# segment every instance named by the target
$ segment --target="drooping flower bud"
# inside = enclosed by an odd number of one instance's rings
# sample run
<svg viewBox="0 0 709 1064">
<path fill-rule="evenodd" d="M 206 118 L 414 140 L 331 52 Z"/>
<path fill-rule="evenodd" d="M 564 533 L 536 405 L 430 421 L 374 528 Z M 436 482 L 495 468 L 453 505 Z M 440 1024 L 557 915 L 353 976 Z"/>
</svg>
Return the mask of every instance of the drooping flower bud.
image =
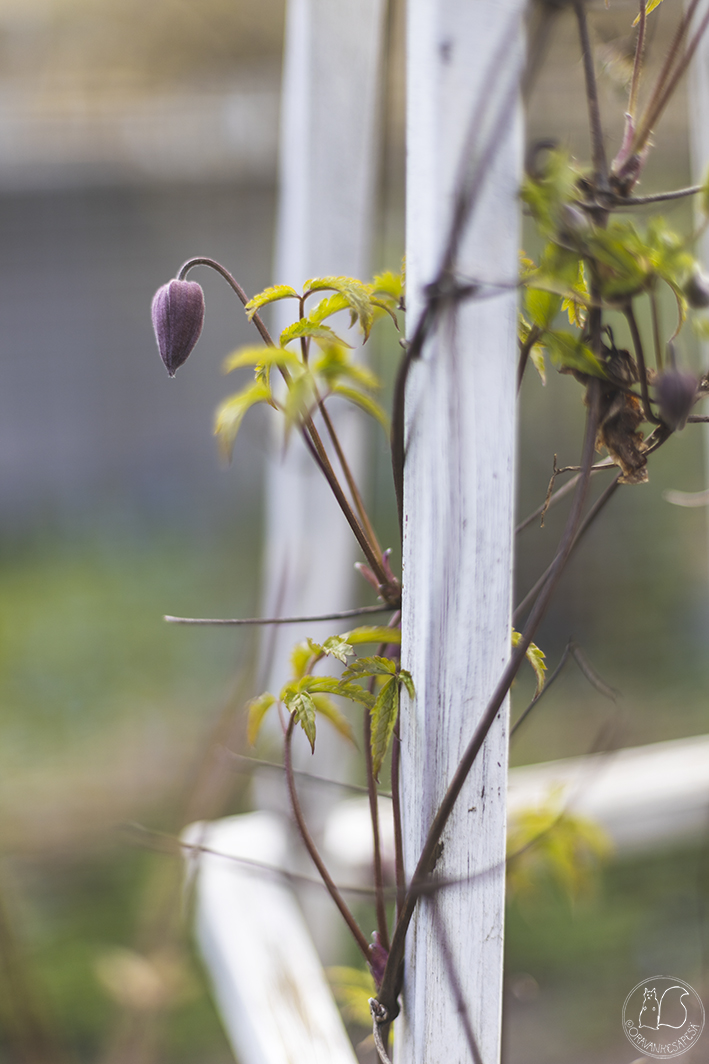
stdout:
<svg viewBox="0 0 709 1064">
<path fill-rule="evenodd" d="M 657 382 L 656 387 L 660 416 L 667 426 L 675 431 L 680 430 L 684 427 L 694 405 L 697 394 L 697 380 L 691 374 L 674 369 L 670 369 L 663 373 Z"/>
<path fill-rule="evenodd" d="M 205 307 L 203 290 L 197 282 L 174 279 L 157 290 L 152 302 L 152 321 L 160 354 L 170 377 L 174 376 L 177 369 L 185 362 L 198 340 L 203 326 Z"/>
<path fill-rule="evenodd" d="M 690 306 L 694 309 L 706 309 L 709 305 L 709 279 L 697 265 L 689 278 L 685 283 L 683 288 L 683 292 Z"/>
</svg>

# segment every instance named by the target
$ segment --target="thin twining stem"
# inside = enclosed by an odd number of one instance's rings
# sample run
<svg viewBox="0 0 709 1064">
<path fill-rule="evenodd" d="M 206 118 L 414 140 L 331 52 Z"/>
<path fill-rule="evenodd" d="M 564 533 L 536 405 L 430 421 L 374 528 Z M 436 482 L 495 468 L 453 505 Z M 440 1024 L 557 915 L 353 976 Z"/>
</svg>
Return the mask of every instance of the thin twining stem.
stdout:
<svg viewBox="0 0 709 1064">
<path fill-rule="evenodd" d="M 572 641 L 568 641 L 561 658 L 556 668 L 546 679 L 542 689 L 530 702 L 510 730 L 510 740 L 515 735 L 519 728 L 542 698 L 545 693 L 551 688 L 560 675 L 570 655 Z"/>
<path fill-rule="evenodd" d="M 628 302 L 623 309 L 632 337 L 639 374 L 639 380 L 642 397 L 643 410 L 646 420 L 656 425 L 662 422 L 652 413 L 649 394 L 647 372 L 643 349 L 642 341 L 633 308 L 632 303 Z"/>
<path fill-rule="evenodd" d="M 609 196 L 604 197 L 603 209 L 622 210 L 627 207 L 634 207 L 675 200 L 698 194 L 703 190 L 704 185 L 695 185 L 679 189 L 633 197 Z M 599 204 L 585 203 L 579 200 L 580 205 L 589 208 L 597 208 Z"/>
<path fill-rule="evenodd" d="M 340 912 L 355 940 L 366 962 L 369 963 L 370 955 L 369 944 L 323 862 L 306 824 L 300 804 L 295 783 L 292 761 L 291 748 L 293 731 L 295 726 L 295 715 L 291 714 L 286 730 L 284 749 L 284 765 L 293 814 L 301 838 L 322 879 L 325 886 Z"/>
<path fill-rule="evenodd" d="M 435 896 L 429 900 L 434 929 L 435 939 L 444 961 L 446 971 L 460 1019 L 474 1064 L 483 1064 L 478 1044 L 472 1026 L 470 1012 L 456 967 L 447 931 L 439 910 L 438 902 Z"/>
<path fill-rule="evenodd" d="M 605 682 L 601 678 L 592 667 L 579 647 L 572 639 L 567 644 L 557 667 L 547 679 L 542 689 L 531 701 L 510 730 L 510 739 L 515 733 L 560 675 L 569 656 L 573 658 L 582 674 L 595 689 L 605 697 L 614 702 L 618 699 L 618 692 Z"/>
<path fill-rule="evenodd" d="M 568 560 L 580 522 L 589 482 L 599 416 L 599 381 L 591 380 L 588 386 L 589 403 L 581 466 L 583 470 L 564 532 L 547 580 L 540 592 L 522 634 L 464 753 L 429 829 L 395 928 L 390 951 L 378 996 L 380 1002 L 393 1016 L 401 986 L 406 935 L 415 910 L 419 883 L 428 879 L 434 864 L 440 839 L 466 780 L 488 733 L 499 711 L 545 613 L 562 572 Z"/>
<path fill-rule="evenodd" d="M 164 620 L 169 623 L 193 625 L 217 625 L 238 626 L 283 625 L 301 623 L 313 623 L 352 618 L 359 616 L 393 611 L 396 607 L 382 604 L 362 607 L 320 615 L 261 618 L 239 618 L 235 619 L 219 618 L 190 618 L 165 615 Z"/>
<path fill-rule="evenodd" d="M 575 0 L 574 5 L 577 20 L 583 60 L 592 147 L 592 158 L 597 185 L 603 190 L 608 187 L 608 172 L 594 64 L 594 60 L 589 35 L 584 0 Z"/>
<path fill-rule="evenodd" d="M 620 470 L 617 475 L 600 496 L 591 508 L 578 529 L 571 546 L 571 551 L 574 550 L 587 530 L 612 496 L 619 485 Z M 524 614 L 525 610 L 533 603 L 543 587 L 550 574 L 555 563 L 555 559 L 542 574 L 524 598 L 513 611 L 513 624 L 517 623 Z"/>
<path fill-rule="evenodd" d="M 646 0 L 640 0 L 639 23 L 631 84 L 628 103 L 628 115 L 634 119 L 637 106 L 637 100 L 642 70 L 647 16 L 646 9 Z"/>
<path fill-rule="evenodd" d="M 388 587 L 390 583 L 381 560 L 349 503 L 335 474 L 316 428 L 310 415 L 305 415 L 302 428 L 303 435 L 324 475 L 369 564 L 383 587 Z M 223 277 L 236 293 L 244 306 L 248 303 L 248 295 L 227 269 L 215 260 L 207 257 L 198 257 L 189 260 L 182 266 L 178 274 L 178 279 L 183 280 L 191 268 L 198 265 L 206 265 L 217 271 Z M 254 313 L 252 320 L 263 340 L 269 347 L 277 347 L 269 331 L 258 313 Z M 286 383 L 291 379 L 286 367 L 278 367 Z"/>
<path fill-rule="evenodd" d="M 368 794 L 368 787 L 344 781 L 336 780 L 300 770 L 294 769 L 294 775 L 304 781 L 337 788 L 361 794 Z M 266 768 L 285 773 L 285 766 L 281 763 L 253 757 L 235 752 L 226 747 L 222 746 L 222 750 L 230 759 L 243 763 L 245 772 L 249 768 Z M 392 799 L 392 793 L 386 791 L 378 790 L 378 796 L 387 799 Z"/>
<path fill-rule="evenodd" d="M 563 486 L 555 491 L 549 498 L 515 527 L 515 535 L 519 534 L 531 525 L 551 508 L 559 503 L 567 495 L 571 493 L 578 482 L 581 474 L 577 474 Z M 592 467 L 591 472 L 592 476 L 599 472 L 617 468 L 616 464 L 603 461 Z"/>
</svg>

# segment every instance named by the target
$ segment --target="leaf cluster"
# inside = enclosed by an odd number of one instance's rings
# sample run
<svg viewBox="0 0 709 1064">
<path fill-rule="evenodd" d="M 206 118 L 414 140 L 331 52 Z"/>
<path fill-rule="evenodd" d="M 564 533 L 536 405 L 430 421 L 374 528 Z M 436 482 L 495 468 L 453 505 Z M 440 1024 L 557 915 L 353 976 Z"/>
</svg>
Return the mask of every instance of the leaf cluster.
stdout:
<svg viewBox="0 0 709 1064">
<path fill-rule="evenodd" d="M 388 418 L 375 396 L 381 384 L 375 375 L 354 357 L 352 346 L 327 320 L 344 311 L 349 313 L 349 329 L 357 327 L 363 342 L 367 341 L 374 323 L 387 314 L 399 329 L 397 312 L 403 305 L 403 278 L 391 272 L 384 272 L 368 284 L 352 278 L 331 276 L 312 279 L 306 282 L 301 293 L 287 285 L 273 285 L 254 296 L 245 306 L 250 321 L 263 307 L 284 299 L 297 300 L 300 316 L 281 332 L 277 346 L 250 345 L 238 349 L 226 358 L 224 368 L 227 373 L 245 367 L 253 367 L 255 380 L 221 403 L 216 413 L 214 430 L 224 454 L 229 457 L 244 416 L 253 405 L 265 403 L 285 414 L 287 429 L 303 422 L 330 397 L 337 397 L 357 407 L 377 420 L 388 433 Z M 271 371 L 279 370 L 286 389 L 274 390 Z M 311 309 L 306 305 L 311 296 L 326 293 Z"/>
</svg>

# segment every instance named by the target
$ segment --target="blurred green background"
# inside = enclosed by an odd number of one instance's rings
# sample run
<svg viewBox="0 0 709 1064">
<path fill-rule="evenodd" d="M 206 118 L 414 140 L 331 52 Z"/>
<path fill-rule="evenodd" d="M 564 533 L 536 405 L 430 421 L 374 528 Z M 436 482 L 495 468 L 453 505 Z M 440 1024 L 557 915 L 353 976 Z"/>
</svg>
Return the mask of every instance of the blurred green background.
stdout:
<svg viewBox="0 0 709 1064">
<path fill-rule="evenodd" d="M 248 418 L 230 469 L 220 466 L 211 433 L 212 412 L 226 387 L 219 370 L 222 357 L 250 335 L 220 278 L 206 276 L 207 321 L 198 351 L 173 382 L 167 380 L 155 349 L 148 312 L 151 295 L 192 254 L 211 254 L 231 268 L 250 292 L 270 283 L 283 5 L 279 0 L 155 0 L 149 5 L 111 0 L 0 0 L 0 515 L 0 1026 L 0 1061 L 28 1060 L 22 1008 L 37 1007 L 35 1059 L 220 1064 L 232 1059 L 188 939 L 174 929 L 179 863 L 132 824 L 174 833 L 190 817 L 248 809 L 245 781 L 218 756 L 218 743 L 243 743 L 241 705 L 253 692 L 253 633 L 169 627 L 162 615 L 249 616 L 259 612 L 262 469 L 270 444 L 262 410 Z M 614 709 L 570 666 L 513 743 L 513 765 L 585 753 L 612 717 L 615 744 L 632 745 L 707 732 L 708 623 L 706 511 L 674 508 L 663 499 L 665 489 L 699 490 L 705 486 L 704 430 L 689 427 L 652 460 L 649 484 L 620 491 L 573 561 L 538 639 L 552 668 L 572 636 L 622 699 Z M 572 903 L 551 888 L 511 907 L 508 925 L 505 1057 L 509 1063 L 630 1061 L 618 1020 L 624 995 L 638 978 L 665 967 L 706 989 L 706 854 L 701 844 L 612 862 L 594 891 Z M 529 372 L 522 391 L 519 460 L 519 516 L 540 505 L 557 452 L 560 465 L 576 462 L 584 418 L 579 387 L 551 370 L 545 387 Z M 553 135 L 583 156 L 587 149 L 583 87 L 572 18 L 560 15 L 548 60 L 530 101 L 529 140 Z M 593 9 L 610 143 L 619 142 L 632 5 Z M 388 169 L 381 187 L 386 224 L 374 267 L 397 268 L 402 252 L 402 94 L 390 104 Z M 642 192 L 689 183 L 687 100 L 683 87 L 663 121 Z M 518 539 L 517 589 L 523 595 L 550 559 L 564 516 L 562 507 Z M 396 543 L 396 524 L 385 448 L 378 435 L 371 447 L 369 493 L 384 543 Z M 668 0 L 655 17 L 649 55 L 656 66 L 677 14 Z M 398 352 L 394 337 L 372 340 L 372 363 L 390 383 Z M 513 713 L 522 711 L 534 684 L 522 675 L 513 691 Z M 691 225 L 691 208 L 681 204 L 665 213 L 680 230 Z M 703 356 L 688 337 L 680 346 L 680 357 L 699 369 Z M 400 77 L 400 39 L 391 58 Z M 525 251 L 538 250 L 525 230 Z"/>
</svg>

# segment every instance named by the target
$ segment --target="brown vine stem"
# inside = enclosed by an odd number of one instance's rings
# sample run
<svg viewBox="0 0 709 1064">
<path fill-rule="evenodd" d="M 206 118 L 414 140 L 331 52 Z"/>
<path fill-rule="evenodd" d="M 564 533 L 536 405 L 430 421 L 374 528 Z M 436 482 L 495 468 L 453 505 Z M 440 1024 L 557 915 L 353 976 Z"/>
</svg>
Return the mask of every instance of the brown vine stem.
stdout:
<svg viewBox="0 0 709 1064">
<path fill-rule="evenodd" d="M 648 388 L 647 372 L 643 349 L 642 341 L 631 301 L 622 309 L 628 322 L 638 365 L 640 389 L 641 389 L 643 409 L 646 420 L 655 425 L 661 424 L 661 420 L 652 413 Z"/>
<path fill-rule="evenodd" d="M 517 385 L 517 391 L 519 392 L 528 360 L 530 354 L 534 345 L 539 339 L 543 331 L 537 325 L 532 325 L 529 334 L 524 342 L 520 347 L 520 353 L 518 362 Z"/>
<path fill-rule="evenodd" d="M 620 475 L 620 470 L 613 481 L 607 487 L 590 509 L 584 520 L 580 525 L 572 543 L 570 553 L 574 550 L 585 533 L 617 489 Z M 524 615 L 525 610 L 530 606 L 540 592 L 550 575 L 555 562 L 553 561 L 540 577 L 522 601 L 518 604 L 513 613 L 513 625 Z"/>
<path fill-rule="evenodd" d="M 597 187 L 604 191 L 608 188 L 608 169 L 602 127 L 593 56 L 589 34 L 584 0 L 575 0 L 574 7 L 578 25 L 584 69 L 592 146 L 592 157 Z"/>
<path fill-rule="evenodd" d="M 306 824 L 298 798 L 293 769 L 291 749 L 293 731 L 295 726 L 295 715 L 291 714 L 286 730 L 284 748 L 284 765 L 293 814 L 301 838 L 326 888 L 346 923 L 367 963 L 370 959 L 369 944 L 323 862 Z"/>
<path fill-rule="evenodd" d="M 630 117 L 634 118 L 637 106 L 637 99 L 642 70 L 647 17 L 646 6 L 646 0 L 640 0 L 639 11 L 639 23 L 631 84 L 628 103 L 628 113 Z"/>
<path fill-rule="evenodd" d="M 588 410 L 581 465 L 582 471 L 569 517 L 548 577 L 538 596 L 521 637 L 518 642 L 456 770 L 430 827 L 408 889 L 395 927 L 390 951 L 378 997 L 392 1018 L 395 1014 L 402 980 L 405 939 L 416 906 L 419 884 L 426 881 L 431 874 L 439 841 L 464 784 L 526 654 L 570 555 L 580 522 L 589 483 L 599 416 L 599 382 L 593 379 L 588 386 Z"/>
<path fill-rule="evenodd" d="M 304 419 L 302 430 L 306 444 L 324 475 L 369 564 L 383 587 L 388 588 L 390 583 L 383 566 L 347 499 L 335 474 L 312 418 L 308 415 Z M 206 265 L 218 272 L 232 288 L 244 306 L 249 302 L 246 292 L 227 269 L 217 261 L 208 257 L 196 257 L 185 262 L 178 273 L 178 279 L 183 281 L 190 269 L 198 265 Z M 254 313 L 252 320 L 263 340 L 269 347 L 277 347 L 269 331 L 258 313 Z M 287 369 L 280 367 L 280 371 L 286 383 L 290 380 Z"/>
<path fill-rule="evenodd" d="M 193 625 L 259 626 L 284 625 L 299 623 L 311 623 L 352 618 L 360 616 L 387 612 L 391 612 L 393 607 L 383 604 L 378 604 L 318 615 L 259 618 L 190 618 L 165 615 L 164 620 L 169 623 Z"/>
</svg>

